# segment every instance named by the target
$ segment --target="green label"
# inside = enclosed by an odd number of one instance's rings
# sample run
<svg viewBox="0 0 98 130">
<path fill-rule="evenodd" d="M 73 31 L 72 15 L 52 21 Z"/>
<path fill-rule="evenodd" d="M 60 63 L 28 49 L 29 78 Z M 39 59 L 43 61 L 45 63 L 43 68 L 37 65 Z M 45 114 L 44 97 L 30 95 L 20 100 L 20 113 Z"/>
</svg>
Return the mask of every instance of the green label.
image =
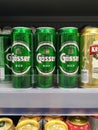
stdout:
<svg viewBox="0 0 98 130">
<path fill-rule="evenodd" d="M 4 127 L 5 123 L 5 121 L 1 121 L 0 123 L 0 127 Z"/>
<path fill-rule="evenodd" d="M 10 55 L 12 55 L 11 52 L 11 46 L 9 47 L 5 50 L 5 63 L 8 68 L 11 69 L 12 56 Z"/>
<path fill-rule="evenodd" d="M 25 43 L 21 42 L 14 42 L 12 46 L 12 72 L 16 75 L 22 75 L 28 72 L 31 66 L 30 57 L 30 53 L 31 53 L 29 48 Z"/>
<path fill-rule="evenodd" d="M 53 43 L 48 42 L 46 43 L 40 43 L 36 50 L 36 67 L 38 72 L 43 75 L 49 75 L 53 73 L 55 69 L 55 65 L 56 55 L 56 51 L 54 45 L 53 47 Z"/>
<path fill-rule="evenodd" d="M 59 56 L 59 61 L 60 59 L 59 64 L 60 69 L 64 74 L 71 75 L 76 74 L 78 72 L 79 66 L 79 48 L 76 42 L 66 42 L 66 44 L 65 42 L 61 48 L 60 47 Z"/>
</svg>

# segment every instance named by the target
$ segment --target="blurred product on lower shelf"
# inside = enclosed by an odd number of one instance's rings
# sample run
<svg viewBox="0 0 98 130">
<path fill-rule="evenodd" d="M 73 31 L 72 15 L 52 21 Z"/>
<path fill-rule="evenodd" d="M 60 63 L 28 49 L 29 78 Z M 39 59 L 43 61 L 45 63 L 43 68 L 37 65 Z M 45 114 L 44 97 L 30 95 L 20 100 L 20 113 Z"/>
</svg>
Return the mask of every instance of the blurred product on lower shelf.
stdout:
<svg viewBox="0 0 98 130">
<path fill-rule="evenodd" d="M 76 116 L 63 116 L 65 115 L 61 116 L 57 115 L 53 116 L 53 115 L 44 116 L 36 115 L 38 116 L 32 115 L 28 115 L 30 116 L 7 116 L 9 117 L 4 116 L 0 117 L 0 130 L 98 130 L 98 117 L 97 115 L 91 116 L 80 116 L 82 115 Z"/>
<path fill-rule="evenodd" d="M 98 115 L 96 116 L 90 116 L 89 121 L 91 126 L 91 130 L 98 130 Z"/>
<path fill-rule="evenodd" d="M 68 130 L 68 126 L 66 124 L 63 120 L 64 120 L 64 118 L 60 116 L 46 116 L 44 119 L 44 124 L 43 122 L 44 128 L 44 130 Z"/>
<path fill-rule="evenodd" d="M 3 117 L 5 118 L 1 117 L 3 118 L 0 118 L 0 130 L 14 130 L 15 128 L 12 120 L 9 118 Z"/>
<path fill-rule="evenodd" d="M 68 130 L 90 130 L 90 124 L 88 118 L 89 117 L 83 116 L 71 116 L 67 118 L 66 123 L 68 126 Z"/>
<path fill-rule="evenodd" d="M 35 116 L 37 117 L 33 116 L 35 117 L 31 116 L 24 116 L 20 118 L 16 127 L 16 130 L 40 130 L 41 129 L 40 127 L 39 120 L 42 118 L 40 117 L 39 117 Z"/>
</svg>

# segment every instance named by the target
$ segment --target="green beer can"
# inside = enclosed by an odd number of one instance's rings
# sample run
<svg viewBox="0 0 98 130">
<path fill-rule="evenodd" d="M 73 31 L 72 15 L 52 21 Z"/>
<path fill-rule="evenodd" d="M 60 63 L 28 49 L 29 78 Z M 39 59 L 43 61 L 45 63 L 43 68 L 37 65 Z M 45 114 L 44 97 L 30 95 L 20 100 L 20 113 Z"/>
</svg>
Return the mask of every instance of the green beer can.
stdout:
<svg viewBox="0 0 98 130">
<path fill-rule="evenodd" d="M 59 47 L 58 58 L 58 62 L 59 78 L 59 86 L 65 88 L 71 88 L 78 87 L 78 81 L 79 75 L 78 77 L 79 67 L 79 36 L 78 29 L 74 27 L 66 27 L 59 29 L 58 35 Z"/>
<path fill-rule="evenodd" d="M 33 37 L 32 30 L 30 28 L 24 27 L 15 27 L 14 29 L 13 27 L 12 34 L 12 71 L 13 75 L 12 82 L 14 88 L 27 88 L 31 86 L 31 80 L 32 78 L 31 79 L 32 65 L 32 60 L 33 60 L 31 52 L 33 51 L 32 48 L 33 48 L 32 41 Z"/>
<path fill-rule="evenodd" d="M 10 82 L 11 80 L 11 71 L 12 73 L 11 68 L 11 28 L 7 29 L 5 29 L 1 32 L 0 37 L 0 80 L 2 81 L 6 81 Z"/>
<path fill-rule="evenodd" d="M 56 38 L 56 33 L 54 28 L 50 27 L 40 27 L 38 28 L 37 29 L 35 35 L 35 49 L 36 53 L 35 51 L 36 57 L 35 55 L 36 59 L 35 65 L 36 67 L 36 83 L 37 87 L 44 88 L 49 88 L 53 86 L 54 86 L 55 82 L 56 66 L 56 50 L 55 46 L 56 42 L 55 44 Z"/>
</svg>

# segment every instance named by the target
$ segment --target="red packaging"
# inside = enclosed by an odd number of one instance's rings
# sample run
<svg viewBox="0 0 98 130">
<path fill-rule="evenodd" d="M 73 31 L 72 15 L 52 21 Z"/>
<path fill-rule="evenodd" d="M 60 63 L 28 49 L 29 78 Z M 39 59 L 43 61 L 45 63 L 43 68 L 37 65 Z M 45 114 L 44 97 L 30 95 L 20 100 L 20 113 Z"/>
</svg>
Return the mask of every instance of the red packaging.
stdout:
<svg viewBox="0 0 98 130">
<path fill-rule="evenodd" d="M 83 116 L 71 116 L 67 118 L 66 123 L 68 126 L 68 130 L 90 130 L 90 124 L 87 117 Z"/>
</svg>

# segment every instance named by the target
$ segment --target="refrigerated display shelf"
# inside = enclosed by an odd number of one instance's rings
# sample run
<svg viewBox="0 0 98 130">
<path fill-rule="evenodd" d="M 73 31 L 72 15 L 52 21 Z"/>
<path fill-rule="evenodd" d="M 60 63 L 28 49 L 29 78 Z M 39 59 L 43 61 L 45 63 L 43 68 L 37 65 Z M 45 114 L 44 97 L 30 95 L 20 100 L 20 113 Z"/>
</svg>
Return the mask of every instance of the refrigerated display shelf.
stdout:
<svg viewBox="0 0 98 130">
<path fill-rule="evenodd" d="M 7 84 L 8 88 L 4 87 L 7 85 L 1 84 L 0 83 L 1 88 L 0 89 L 0 114 L 39 114 L 52 114 L 50 113 L 57 114 L 66 114 L 68 115 L 73 113 L 74 114 L 94 114 L 98 114 L 98 105 L 97 101 L 98 97 L 98 88 L 69 88 L 71 89 L 65 88 L 50 88 L 46 89 L 36 88 L 31 88 L 21 89 L 9 88 L 10 84 Z"/>
</svg>

